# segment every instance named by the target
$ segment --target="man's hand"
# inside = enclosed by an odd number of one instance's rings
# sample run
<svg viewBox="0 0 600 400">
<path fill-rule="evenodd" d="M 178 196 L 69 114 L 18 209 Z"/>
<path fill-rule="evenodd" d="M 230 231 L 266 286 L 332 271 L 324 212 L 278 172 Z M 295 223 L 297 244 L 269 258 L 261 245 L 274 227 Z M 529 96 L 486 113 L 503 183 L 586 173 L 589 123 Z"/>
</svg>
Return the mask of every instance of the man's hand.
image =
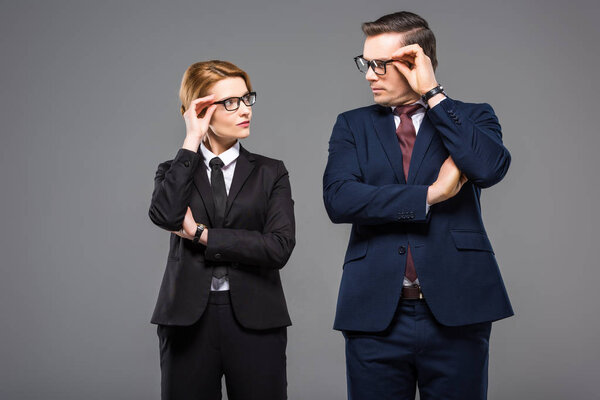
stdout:
<svg viewBox="0 0 600 400">
<path fill-rule="evenodd" d="M 393 63 L 407 80 L 413 91 L 421 96 L 437 86 L 438 85 L 430 58 L 426 55 L 421 47 L 417 44 L 412 44 L 403 47 L 394 52 L 391 57 L 395 61 Z M 428 101 L 431 108 L 444 98 L 444 94 L 438 94 Z"/>
<path fill-rule="evenodd" d="M 427 204 L 432 205 L 441 202 L 453 197 L 457 194 L 468 179 L 456 166 L 451 157 L 448 157 L 442 165 L 436 180 L 428 189 L 427 196 Z"/>
</svg>

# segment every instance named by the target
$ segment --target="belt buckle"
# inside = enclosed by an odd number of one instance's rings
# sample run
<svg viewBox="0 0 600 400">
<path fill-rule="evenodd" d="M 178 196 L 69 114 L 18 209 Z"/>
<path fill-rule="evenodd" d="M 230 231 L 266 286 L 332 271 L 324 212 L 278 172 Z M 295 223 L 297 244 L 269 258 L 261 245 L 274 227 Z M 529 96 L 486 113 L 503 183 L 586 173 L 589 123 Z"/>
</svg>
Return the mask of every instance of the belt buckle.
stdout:
<svg viewBox="0 0 600 400">
<path fill-rule="evenodd" d="M 410 299 L 416 299 L 420 300 L 424 299 L 423 293 L 421 290 L 421 286 L 417 284 L 414 284 L 410 286 L 406 286 L 403 288 L 411 289 L 411 290 L 414 294 L 414 290 L 415 288 L 418 292 L 418 296 L 410 297 L 407 298 Z"/>
<path fill-rule="evenodd" d="M 419 299 L 422 300 L 424 298 L 423 295 L 420 285 L 416 285 L 417 288 L 419 292 Z"/>
<path fill-rule="evenodd" d="M 412 287 L 417 289 L 418 291 L 418 299 L 421 300 L 424 298 L 423 293 L 419 284 L 414 284 Z"/>
</svg>

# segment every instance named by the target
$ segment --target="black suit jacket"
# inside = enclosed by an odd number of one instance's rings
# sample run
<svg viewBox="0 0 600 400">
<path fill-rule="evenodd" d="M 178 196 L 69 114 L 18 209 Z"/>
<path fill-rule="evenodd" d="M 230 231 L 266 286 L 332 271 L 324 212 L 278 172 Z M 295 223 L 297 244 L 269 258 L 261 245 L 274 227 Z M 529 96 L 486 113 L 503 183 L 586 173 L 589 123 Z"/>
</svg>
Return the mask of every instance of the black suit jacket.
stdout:
<svg viewBox="0 0 600 400">
<path fill-rule="evenodd" d="M 223 228 L 210 228 L 213 222 L 214 202 L 210 185 L 205 168 L 202 154 L 183 149 L 179 151 L 174 159 L 160 164 L 155 177 L 155 186 L 149 211 L 149 216 L 153 223 L 166 230 L 173 231 L 181 229 L 187 207 L 191 208 L 195 221 L 209 226 L 207 247 L 172 234 L 166 268 L 154 313 L 151 322 L 156 324 L 186 326 L 195 323 L 201 316 L 206 307 L 210 290 L 212 275 L 211 263 L 225 263 L 229 265 L 229 279 L 232 308 L 239 323 L 248 329 L 266 329 L 291 325 L 278 271 L 287 263 L 295 244 L 295 224 L 288 172 L 281 161 L 250 153 L 241 147 L 228 197 Z"/>
</svg>

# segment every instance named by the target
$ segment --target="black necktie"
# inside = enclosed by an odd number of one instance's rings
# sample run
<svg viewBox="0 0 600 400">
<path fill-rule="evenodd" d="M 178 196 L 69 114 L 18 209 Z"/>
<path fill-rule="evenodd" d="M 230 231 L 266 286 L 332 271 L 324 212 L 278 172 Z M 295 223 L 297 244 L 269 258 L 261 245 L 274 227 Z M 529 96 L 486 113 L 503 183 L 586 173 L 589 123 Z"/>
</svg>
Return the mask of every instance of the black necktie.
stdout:
<svg viewBox="0 0 600 400">
<path fill-rule="evenodd" d="M 222 228 L 224 220 L 227 197 L 226 187 L 222 170 L 224 164 L 219 157 L 215 157 L 209 161 L 209 165 L 211 169 L 211 185 L 214 202 L 214 228 Z M 213 266 L 213 276 L 219 278 L 228 275 L 227 266 Z"/>
</svg>

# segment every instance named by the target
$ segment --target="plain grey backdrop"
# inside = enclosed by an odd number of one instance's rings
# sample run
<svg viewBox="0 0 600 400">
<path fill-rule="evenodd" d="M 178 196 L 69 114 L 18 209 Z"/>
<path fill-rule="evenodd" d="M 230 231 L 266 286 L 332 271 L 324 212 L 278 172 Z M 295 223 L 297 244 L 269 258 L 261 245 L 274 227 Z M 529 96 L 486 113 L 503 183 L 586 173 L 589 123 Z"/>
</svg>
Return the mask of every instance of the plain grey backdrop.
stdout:
<svg viewBox="0 0 600 400">
<path fill-rule="evenodd" d="M 481 194 L 484 218 L 517 316 L 493 324 L 490 354 L 489 399 L 598 399 L 600 274 L 598 264 L 600 142 L 598 124 L 599 5 L 597 1 L 498 1 L 454 0 L 418 2 L 347 0 L 323 1 L 246 1 L 199 2 L 113 1 L 2 1 L 0 13 L 0 92 L 2 193 L 0 199 L 0 274 L 0 399 L 158 399 L 160 383 L 156 328 L 149 323 L 166 260 L 169 234 L 150 224 L 147 214 L 156 166 L 176 154 L 185 132 L 177 95 L 182 74 L 188 65 L 199 60 L 226 59 L 246 69 L 258 94 L 250 137 L 242 143 L 251 151 L 284 160 L 290 172 L 297 222 L 297 247 L 281 275 L 294 326 L 289 328 L 288 361 L 289 399 L 345 400 L 344 337 L 331 329 L 349 226 L 330 224 L 322 204 L 321 183 L 330 132 L 338 112 L 373 103 L 368 86 L 351 59 L 362 52 L 361 23 L 404 8 L 426 17 L 438 39 L 438 77 L 450 96 L 465 101 L 491 103 L 498 114 L 513 161 L 505 180 Z"/>
</svg>

